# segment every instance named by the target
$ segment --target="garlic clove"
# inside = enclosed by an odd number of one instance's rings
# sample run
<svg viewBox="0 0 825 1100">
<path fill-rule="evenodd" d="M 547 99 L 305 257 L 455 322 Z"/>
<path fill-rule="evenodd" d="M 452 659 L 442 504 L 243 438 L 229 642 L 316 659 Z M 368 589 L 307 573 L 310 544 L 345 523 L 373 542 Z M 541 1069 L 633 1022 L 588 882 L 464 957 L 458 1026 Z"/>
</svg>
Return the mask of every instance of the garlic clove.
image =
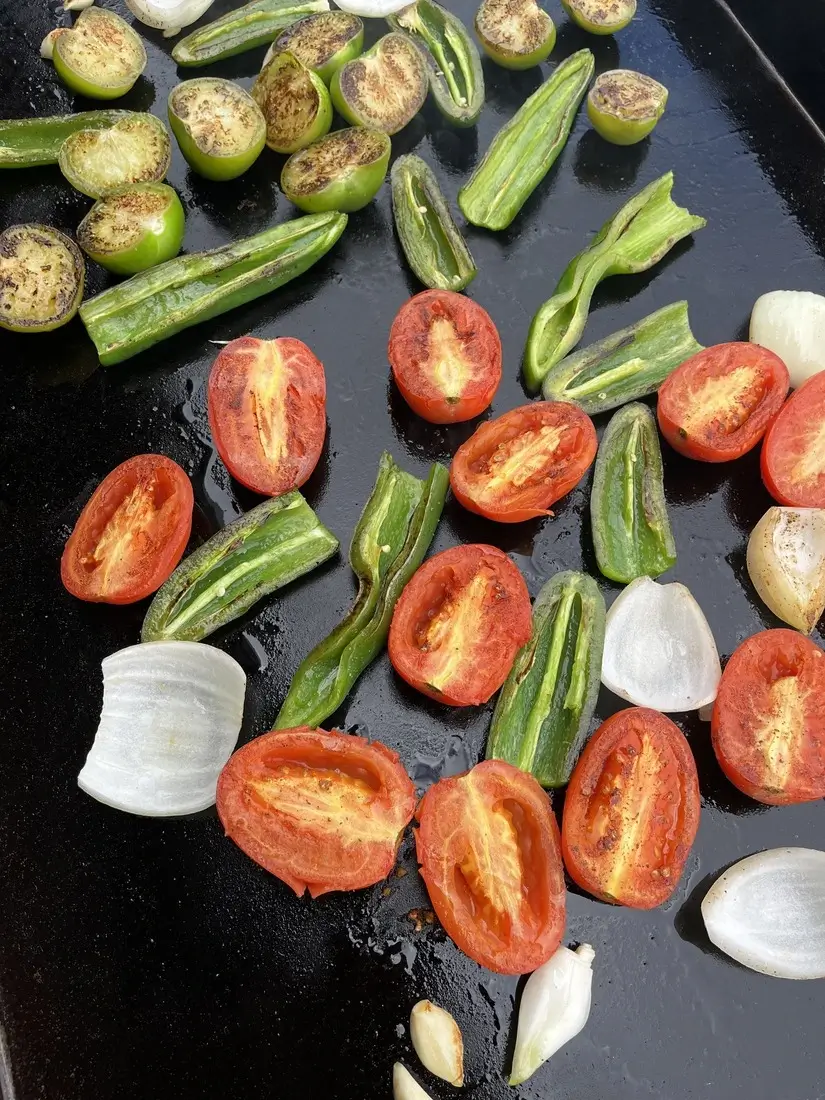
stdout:
<svg viewBox="0 0 825 1100">
<path fill-rule="evenodd" d="M 94 0 L 63 0 L 63 10 L 68 12 L 71 11 L 81 11 L 91 6 L 94 2 Z"/>
<path fill-rule="evenodd" d="M 747 547 L 747 566 L 750 577 L 761 599 L 776 616 L 803 633 L 810 634 L 825 611 L 825 509 L 780 507 L 769 508 L 753 529 Z"/>
<path fill-rule="evenodd" d="M 393 1100 L 431 1100 L 430 1096 L 418 1083 L 404 1066 L 400 1063 L 395 1063 L 393 1067 Z"/>
<path fill-rule="evenodd" d="M 436 1076 L 458 1087 L 463 1086 L 463 1041 L 460 1029 L 450 1013 L 426 999 L 418 1002 L 412 1009 L 410 1019 L 410 1031 L 413 1047 L 423 1066 Z"/>
</svg>

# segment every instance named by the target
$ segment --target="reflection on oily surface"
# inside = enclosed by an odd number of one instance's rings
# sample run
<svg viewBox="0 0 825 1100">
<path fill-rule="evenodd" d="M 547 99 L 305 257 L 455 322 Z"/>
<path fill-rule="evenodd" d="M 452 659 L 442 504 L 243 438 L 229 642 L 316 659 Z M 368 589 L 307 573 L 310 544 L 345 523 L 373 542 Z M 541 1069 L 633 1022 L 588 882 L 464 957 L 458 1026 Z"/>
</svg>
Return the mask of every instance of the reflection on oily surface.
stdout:
<svg viewBox="0 0 825 1100">
<path fill-rule="evenodd" d="M 648 154 L 650 146 L 650 138 L 631 146 L 611 145 L 599 136 L 594 129 L 589 129 L 581 138 L 576 147 L 573 169 L 577 178 L 582 185 L 622 195 L 635 186 Z"/>
</svg>

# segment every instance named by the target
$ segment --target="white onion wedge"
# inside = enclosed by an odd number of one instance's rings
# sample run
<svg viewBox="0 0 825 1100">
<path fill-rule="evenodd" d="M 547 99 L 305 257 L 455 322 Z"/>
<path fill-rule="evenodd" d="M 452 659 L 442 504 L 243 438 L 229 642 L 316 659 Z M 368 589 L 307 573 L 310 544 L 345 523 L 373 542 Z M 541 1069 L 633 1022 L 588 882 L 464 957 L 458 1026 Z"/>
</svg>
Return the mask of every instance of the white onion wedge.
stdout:
<svg viewBox="0 0 825 1100">
<path fill-rule="evenodd" d="M 429 1095 L 401 1063 L 395 1063 L 393 1067 L 393 1100 L 432 1100 Z"/>
<path fill-rule="evenodd" d="M 411 0 L 335 0 L 336 7 L 348 13 L 360 16 L 364 18 L 383 18 L 404 8 L 410 6 Z"/>
<path fill-rule="evenodd" d="M 807 635 L 811 632 L 825 611 L 825 509 L 806 509 L 774 506 L 770 508 L 760 520 L 751 534 L 747 549 L 747 566 L 750 577 L 761 599 L 778 618 Z"/>
<path fill-rule="evenodd" d="M 825 977 L 825 851 L 785 846 L 746 857 L 727 870 L 713 885 L 701 903 L 702 916 L 711 942 L 741 964 L 766 975 L 801 980 Z"/>
<path fill-rule="evenodd" d="M 40 57 L 49 60 L 53 60 L 53 51 L 56 38 L 70 28 L 60 28 L 56 28 L 48 32 L 42 41 L 40 48 Z"/>
<path fill-rule="evenodd" d="M 768 292 L 758 298 L 751 313 L 749 340 L 771 350 L 785 362 L 789 372 L 791 387 L 797 388 L 810 377 L 825 368 L 825 297 L 809 291 L 780 291 Z"/>
<path fill-rule="evenodd" d="M 631 583 L 616 599 L 607 614 L 601 677 L 604 686 L 631 703 L 665 712 L 691 711 L 714 701 L 721 676 L 720 661 L 713 636 L 704 614 L 687 587 L 678 583 L 660 584 L 647 577 L 640 577 Z"/>
<path fill-rule="evenodd" d="M 177 816 L 205 809 L 214 803 L 218 776 L 235 747 L 242 722 L 246 677 L 237 661 L 210 645 L 190 642 L 164 641 L 134 645 L 103 659 L 104 694 L 101 717 L 93 745 L 78 778 L 79 787 L 99 801 L 120 810 L 144 816 Z"/>
<path fill-rule="evenodd" d="M 126 0 L 126 6 L 139 21 L 150 27 L 162 30 L 166 38 L 176 35 L 185 27 L 196 21 L 210 8 L 214 0 Z"/>
</svg>

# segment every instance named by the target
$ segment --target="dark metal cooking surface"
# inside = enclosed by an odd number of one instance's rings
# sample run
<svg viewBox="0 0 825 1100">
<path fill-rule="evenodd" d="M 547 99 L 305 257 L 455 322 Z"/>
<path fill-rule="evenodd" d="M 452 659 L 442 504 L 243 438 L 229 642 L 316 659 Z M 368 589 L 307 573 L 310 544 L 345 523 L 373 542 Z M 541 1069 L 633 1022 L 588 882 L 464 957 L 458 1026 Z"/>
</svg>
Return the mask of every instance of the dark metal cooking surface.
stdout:
<svg viewBox="0 0 825 1100">
<path fill-rule="evenodd" d="M 822 1048 L 825 984 L 776 981 L 737 967 L 709 948 L 697 905 L 718 870 L 745 854 L 786 843 L 823 847 L 823 805 L 770 809 L 739 796 L 715 766 L 705 723 L 678 715 L 699 763 L 704 806 L 701 830 L 676 897 L 660 911 L 616 910 L 571 891 L 566 939 L 595 945 L 594 1007 L 587 1030 L 514 1094 L 506 1084 L 517 980 L 491 975 L 463 956 L 436 926 L 416 933 L 408 912 L 425 903 L 407 838 L 400 853 L 408 875 L 361 893 L 301 901 L 224 839 L 213 812 L 189 820 L 145 820 L 107 809 L 78 791 L 75 778 L 93 738 L 101 699 L 100 659 L 137 639 L 144 606 L 116 609 L 76 602 L 60 586 L 57 564 L 64 539 L 94 485 L 119 461 L 149 449 L 169 454 L 193 475 L 202 535 L 251 505 L 252 497 L 231 483 L 208 443 L 203 385 L 219 341 L 245 334 L 298 336 L 326 363 L 330 436 L 306 496 L 346 547 L 384 447 L 415 473 L 449 457 L 474 426 L 439 429 L 411 416 L 390 383 L 384 345 L 395 310 L 417 286 L 399 257 L 386 186 L 374 205 L 357 215 L 330 257 L 283 291 L 170 340 L 127 364 L 101 370 L 79 321 L 48 336 L 0 336 L 3 371 L 3 744 L 0 756 L 0 1004 L 18 1100 L 388 1098 L 392 1061 L 411 1056 L 406 1024 L 413 1001 L 426 995 L 454 1011 L 467 1041 L 467 1094 L 478 1100 L 517 1096 L 563 1100 L 814 1099 L 825 1095 Z M 524 402 L 518 368 L 529 321 L 571 256 L 630 194 L 668 169 L 676 170 L 675 198 L 710 223 L 650 274 L 609 280 L 596 294 L 587 343 L 673 300 L 688 297 L 695 334 L 706 345 L 741 336 L 756 295 L 776 287 L 822 289 L 825 222 L 821 200 L 825 148 L 720 9 L 708 0 L 645 0 L 632 27 L 615 40 L 585 37 L 562 19 L 554 61 L 587 44 L 602 70 L 622 64 L 661 78 L 672 92 L 667 114 L 650 141 L 625 151 L 604 144 L 581 114 L 563 156 L 508 233 L 468 233 L 480 273 L 468 293 L 490 311 L 503 337 L 506 373 L 493 412 Z M 670 578 L 689 584 L 706 612 L 725 657 L 745 636 L 777 622 L 756 601 L 743 564 L 747 534 L 770 503 L 759 478 L 756 454 L 726 467 L 690 463 L 665 448 L 666 486 L 680 557 Z M 216 642 L 241 659 L 250 674 L 243 739 L 268 729 L 298 661 L 350 605 L 354 582 L 342 556 L 284 593 Z M 335 719 L 397 749 L 419 785 L 472 764 L 482 753 L 490 709 L 453 710 L 430 703 L 397 681 L 384 655 L 367 673 Z M 532 594 L 561 567 L 595 570 L 587 514 L 589 479 L 546 521 L 499 528 L 448 504 L 434 548 L 479 539 L 505 548 L 523 571 Z M 227 185 L 190 176 L 176 150 L 170 175 L 187 209 L 186 250 L 217 245 L 293 216 L 275 181 L 282 161 L 267 150 L 247 176 Z M 443 123 L 431 106 L 392 142 L 395 154 L 416 148 L 434 166 L 451 200 L 494 131 L 538 84 L 539 70 L 513 75 L 485 63 L 489 99 L 477 129 L 459 133 Z M 58 5 L 1 3 L 0 116 L 54 114 L 74 105 L 36 49 Z M 40 219 L 72 232 L 89 205 L 51 168 L 0 174 L 0 225 Z M 167 41 L 145 29 L 150 67 L 122 104 L 164 114 L 166 94 L 177 79 Z M 208 70 L 249 84 L 264 50 L 259 50 Z M 104 274 L 89 264 L 89 292 L 104 286 Z M 422 1074 L 435 1098 L 457 1094 Z M 620 705 L 603 691 L 601 719 Z M 457 13 L 470 20 L 471 0 L 456 0 Z"/>
</svg>

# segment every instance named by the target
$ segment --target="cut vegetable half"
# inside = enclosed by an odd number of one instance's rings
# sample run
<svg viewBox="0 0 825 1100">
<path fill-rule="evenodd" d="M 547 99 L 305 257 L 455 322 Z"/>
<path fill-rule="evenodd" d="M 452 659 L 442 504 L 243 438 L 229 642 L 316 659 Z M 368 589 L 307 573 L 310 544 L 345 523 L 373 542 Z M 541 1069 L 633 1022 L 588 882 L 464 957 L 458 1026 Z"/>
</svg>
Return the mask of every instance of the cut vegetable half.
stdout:
<svg viewBox="0 0 825 1100">
<path fill-rule="evenodd" d="M 806 291 L 788 291 L 778 290 L 763 295 L 757 299 L 751 314 L 749 340 L 772 351 L 780 357 L 788 368 L 792 388 L 798 388 L 810 377 L 825 369 L 825 296 Z"/>
<path fill-rule="evenodd" d="M 131 275 L 173 258 L 180 251 L 186 223 L 183 208 L 175 190 L 164 183 L 140 183 L 127 185 L 98 200 L 80 224 L 77 233 L 78 243 L 90 258 L 116 274 Z"/>
<path fill-rule="evenodd" d="M 354 126 L 366 127 L 392 135 L 407 125 L 423 106 L 428 90 L 427 66 L 421 51 L 405 33 L 391 33 L 381 37 L 374 46 L 360 57 L 345 65 L 335 73 L 331 85 L 332 100 L 339 113 Z"/>
<path fill-rule="evenodd" d="M 282 171 L 281 187 L 288 199 L 308 214 L 336 210 L 349 213 L 359 210 L 372 200 L 386 177 L 391 149 L 390 139 L 384 132 L 360 127 L 353 127 L 331 133 L 289 157 Z"/>
<path fill-rule="evenodd" d="M 104 8 L 91 7 L 81 13 L 72 27 L 67 29 L 54 40 L 52 59 L 59 76 L 72 91 L 95 99 L 112 99 L 123 95 L 130 90 L 147 65 L 147 56 L 140 37 L 120 16 Z"/>
<path fill-rule="evenodd" d="M 61 232 L 51 227 L 37 224 L 12 225 L 0 234 L 0 327 L 16 332 L 43 332 L 52 330 L 68 322 L 77 312 L 83 294 L 85 271 L 83 258 L 76 244 Z"/>
<path fill-rule="evenodd" d="M 550 16 L 533 0 L 483 0 L 475 16 L 475 30 L 485 52 L 493 61 L 505 68 L 517 70 L 527 69 L 541 63 L 549 56 L 556 42 L 556 28 Z"/>
<path fill-rule="evenodd" d="M 171 160 L 171 143 L 163 123 L 151 114 L 136 114 L 117 122 L 109 128 L 97 130 L 82 130 L 69 135 L 60 149 L 58 160 L 61 171 L 74 188 L 91 197 L 97 199 L 127 184 L 160 181 L 165 178 Z"/>
<path fill-rule="evenodd" d="M 276 152 L 290 154 L 309 145 L 329 132 L 333 114 L 329 93 L 322 79 L 289 52 L 275 53 L 256 79 L 251 91 L 252 97 L 258 105 L 266 121 L 266 144 Z"/>
<path fill-rule="evenodd" d="M 276 52 L 287 51 L 315 73 L 328 85 L 337 71 L 360 54 L 363 48 L 364 26 L 361 18 L 343 11 L 320 12 L 298 20 L 286 28 L 277 38 L 266 55 L 261 69 L 265 68 Z"/>
<path fill-rule="evenodd" d="M 590 120 L 597 132 L 609 142 L 619 145 L 630 145 L 638 143 L 652 132 L 665 110 L 668 98 L 668 91 L 663 85 L 646 75 L 630 70 L 617 69 L 600 74 L 588 94 L 587 109 Z"/>
<path fill-rule="evenodd" d="M 163 31 L 165 37 L 170 37 L 178 34 L 182 28 L 187 26 L 199 19 L 213 4 L 215 0 L 126 0 L 126 5 L 135 17 L 145 25 Z"/>
<path fill-rule="evenodd" d="M 630 23 L 636 12 L 637 0 L 561 0 L 563 8 L 573 21 L 587 32 L 598 35 L 607 35 L 615 33 L 623 29 Z"/>
<path fill-rule="evenodd" d="M 751 534 L 747 549 L 747 566 L 750 577 L 761 599 L 776 616 L 803 633 L 810 634 L 825 611 L 825 509 L 804 509 L 772 506 L 762 517 Z"/>
<path fill-rule="evenodd" d="M 237 85 L 225 79 L 205 77 L 185 81 L 173 88 L 168 97 L 168 114 L 170 125 L 185 158 L 194 171 L 208 179 L 225 180 L 236 178 L 252 165 L 264 147 L 266 136 L 266 121 L 258 105 L 252 97 Z"/>
</svg>

